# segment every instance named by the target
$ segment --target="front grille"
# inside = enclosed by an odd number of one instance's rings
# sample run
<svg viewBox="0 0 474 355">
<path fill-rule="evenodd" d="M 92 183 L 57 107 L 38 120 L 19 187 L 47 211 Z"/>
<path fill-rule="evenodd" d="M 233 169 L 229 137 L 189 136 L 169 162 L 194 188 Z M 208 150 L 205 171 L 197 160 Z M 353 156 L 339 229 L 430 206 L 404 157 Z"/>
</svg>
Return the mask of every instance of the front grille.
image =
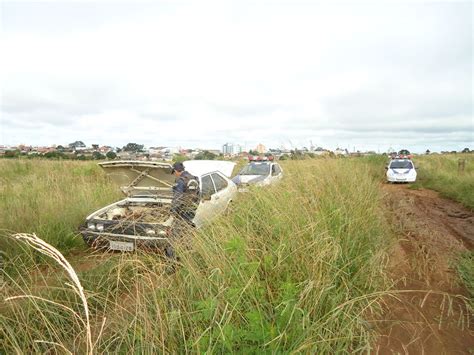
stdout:
<svg viewBox="0 0 474 355">
<path fill-rule="evenodd" d="M 138 235 L 146 236 L 146 230 L 155 227 L 148 224 L 133 222 L 127 222 L 115 221 L 111 223 L 104 224 L 104 232 L 112 233 L 117 234 L 133 235 L 140 236 Z"/>
</svg>

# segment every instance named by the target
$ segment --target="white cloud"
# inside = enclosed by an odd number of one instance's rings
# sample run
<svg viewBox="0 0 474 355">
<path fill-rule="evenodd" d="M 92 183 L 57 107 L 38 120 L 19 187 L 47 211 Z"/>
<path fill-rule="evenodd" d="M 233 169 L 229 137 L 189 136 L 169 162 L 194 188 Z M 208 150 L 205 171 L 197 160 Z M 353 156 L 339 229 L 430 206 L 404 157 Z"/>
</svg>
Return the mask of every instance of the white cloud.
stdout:
<svg viewBox="0 0 474 355">
<path fill-rule="evenodd" d="M 66 143 L 77 139 L 105 144 L 122 145 L 132 141 L 153 145 L 166 144 L 217 147 L 228 140 L 239 143 L 277 145 L 289 142 L 308 145 L 310 140 L 329 146 L 366 147 L 395 145 L 397 141 L 421 150 L 431 143 L 440 149 L 445 146 L 472 145 L 472 5 L 468 3 L 330 5 L 293 4 L 205 3 L 197 4 L 103 4 L 87 3 L 82 5 L 34 4 L 3 4 L 2 64 L 3 72 L 0 143 L 14 144 L 22 142 L 34 144 Z M 403 127 L 404 133 L 395 132 L 397 127 Z"/>
</svg>

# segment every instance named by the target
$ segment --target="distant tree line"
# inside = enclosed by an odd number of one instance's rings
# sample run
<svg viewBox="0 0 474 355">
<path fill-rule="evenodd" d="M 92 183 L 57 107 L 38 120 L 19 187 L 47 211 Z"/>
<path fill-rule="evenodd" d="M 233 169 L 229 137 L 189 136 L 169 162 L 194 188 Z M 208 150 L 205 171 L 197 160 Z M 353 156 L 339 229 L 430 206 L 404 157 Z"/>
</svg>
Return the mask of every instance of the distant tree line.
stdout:
<svg viewBox="0 0 474 355">
<path fill-rule="evenodd" d="M 9 150 L 11 151 L 6 151 L 4 155 L 0 157 L 7 158 L 17 158 L 36 159 L 67 160 L 103 160 L 107 159 L 112 160 L 118 156 L 115 152 L 111 151 L 105 154 L 105 155 L 101 153 L 96 151 L 91 154 L 71 153 L 67 153 L 59 151 L 53 151 L 45 153 L 41 153 L 33 154 L 23 153 L 18 150 Z"/>
<path fill-rule="evenodd" d="M 197 154 L 194 158 L 196 160 L 214 160 L 219 156 L 215 154 L 206 150 L 203 151 Z"/>
</svg>

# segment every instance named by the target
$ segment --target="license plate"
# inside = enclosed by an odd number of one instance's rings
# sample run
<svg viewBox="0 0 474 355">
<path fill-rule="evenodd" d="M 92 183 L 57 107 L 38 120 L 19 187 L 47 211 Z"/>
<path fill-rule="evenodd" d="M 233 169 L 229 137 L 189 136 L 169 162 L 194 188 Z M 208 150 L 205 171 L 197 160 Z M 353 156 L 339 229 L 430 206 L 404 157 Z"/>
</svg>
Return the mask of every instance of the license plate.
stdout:
<svg viewBox="0 0 474 355">
<path fill-rule="evenodd" d="M 113 250 L 124 251 L 133 251 L 134 249 L 134 244 L 131 242 L 112 241 L 110 241 L 109 248 L 109 249 Z"/>
</svg>

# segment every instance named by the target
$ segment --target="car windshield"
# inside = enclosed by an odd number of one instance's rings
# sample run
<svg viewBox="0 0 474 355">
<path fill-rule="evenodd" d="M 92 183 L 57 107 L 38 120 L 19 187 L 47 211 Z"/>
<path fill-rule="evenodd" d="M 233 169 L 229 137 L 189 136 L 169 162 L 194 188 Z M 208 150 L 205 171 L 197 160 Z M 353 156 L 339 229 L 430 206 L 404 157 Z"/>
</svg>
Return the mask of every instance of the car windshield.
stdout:
<svg viewBox="0 0 474 355">
<path fill-rule="evenodd" d="M 393 169 L 412 169 L 413 167 L 412 162 L 407 160 L 407 161 L 402 160 L 400 161 L 392 161 L 390 165 L 390 168 Z"/>
<path fill-rule="evenodd" d="M 243 168 L 240 172 L 239 175 L 269 175 L 270 171 L 270 165 L 268 164 L 259 164 L 251 163 Z"/>
</svg>

